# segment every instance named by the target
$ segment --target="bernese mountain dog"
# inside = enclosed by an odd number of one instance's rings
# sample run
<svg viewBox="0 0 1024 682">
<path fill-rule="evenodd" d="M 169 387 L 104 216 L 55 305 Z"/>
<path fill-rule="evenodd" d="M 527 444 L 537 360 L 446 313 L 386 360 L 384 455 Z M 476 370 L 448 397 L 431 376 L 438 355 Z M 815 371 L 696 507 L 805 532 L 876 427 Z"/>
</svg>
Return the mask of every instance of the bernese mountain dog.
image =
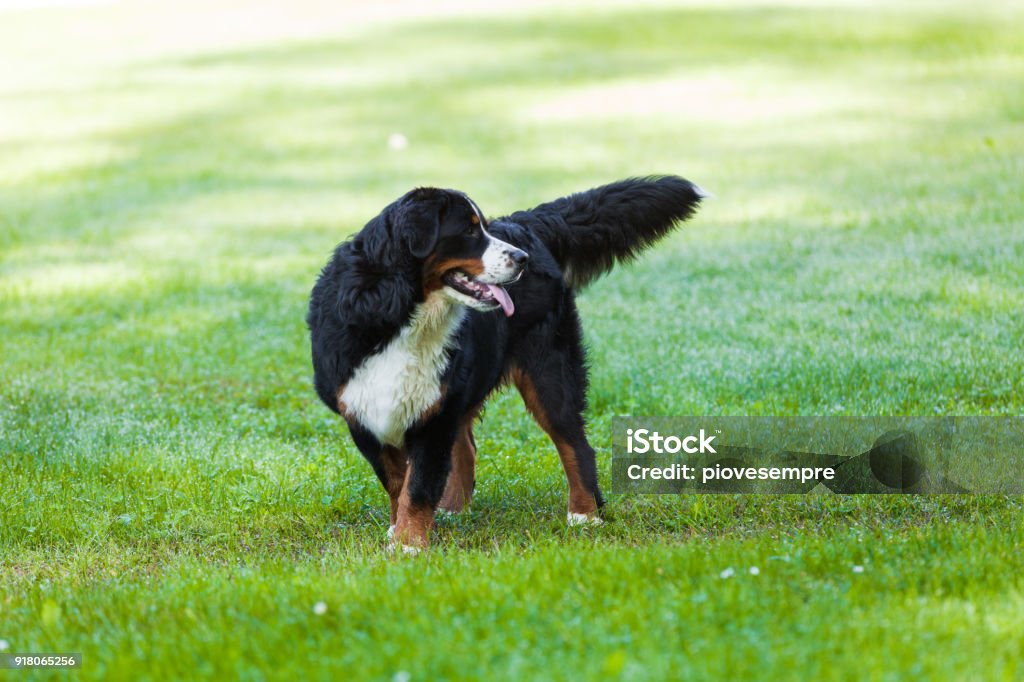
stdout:
<svg viewBox="0 0 1024 682">
<path fill-rule="evenodd" d="M 386 489 L 391 505 L 390 547 L 414 553 L 425 547 L 437 509 L 458 512 L 470 501 L 475 482 L 476 447 L 472 429 L 489 395 L 500 386 L 514 383 L 536 421 L 554 442 L 568 480 L 568 523 L 601 522 L 597 512 L 602 505 L 594 450 L 585 436 L 587 365 L 574 293 L 619 262 L 629 260 L 693 214 L 705 194 L 698 186 L 677 176 L 622 180 L 490 221 L 464 192 L 424 187 L 409 192 L 387 207 L 352 238 L 337 247 L 312 290 L 308 316 L 316 390 L 324 403 L 345 419 L 354 442 Z"/>
</svg>

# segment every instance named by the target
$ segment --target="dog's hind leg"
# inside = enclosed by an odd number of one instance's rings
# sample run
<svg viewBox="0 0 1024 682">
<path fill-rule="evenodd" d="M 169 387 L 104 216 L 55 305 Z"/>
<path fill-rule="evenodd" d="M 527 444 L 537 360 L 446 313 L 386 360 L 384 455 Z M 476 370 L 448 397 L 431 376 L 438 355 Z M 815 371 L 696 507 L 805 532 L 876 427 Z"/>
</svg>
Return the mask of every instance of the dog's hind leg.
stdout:
<svg viewBox="0 0 1024 682">
<path fill-rule="evenodd" d="M 475 485 L 476 445 L 472 430 L 473 423 L 479 411 L 475 410 L 467 414 L 460 424 L 458 434 L 452 449 L 452 467 L 449 473 L 445 489 L 439 504 L 439 509 L 452 513 L 460 513 L 471 500 Z"/>
<path fill-rule="evenodd" d="M 456 439 L 452 449 L 451 460 L 452 466 L 448 476 L 446 486 L 439 505 L 439 509 L 453 513 L 459 513 L 470 503 L 475 486 L 476 444 L 472 431 L 473 425 L 482 408 L 481 404 L 465 414 L 459 423 Z"/>
<path fill-rule="evenodd" d="M 552 351 L 518 358 L 510 376 L 521 394 L 528 409 L 555 444 L 568 482 L 569 491 L 568 518 L 570 524 L 600 522 L 597 511 L 605 503 L 599 489 L 595 453 L 586 438 L 583 413 L 586 406 L 585 392 L 587 383 L 585 359 L 576 316 L 571 314 L 559 335 L 559 342 Z"/>
</svg>

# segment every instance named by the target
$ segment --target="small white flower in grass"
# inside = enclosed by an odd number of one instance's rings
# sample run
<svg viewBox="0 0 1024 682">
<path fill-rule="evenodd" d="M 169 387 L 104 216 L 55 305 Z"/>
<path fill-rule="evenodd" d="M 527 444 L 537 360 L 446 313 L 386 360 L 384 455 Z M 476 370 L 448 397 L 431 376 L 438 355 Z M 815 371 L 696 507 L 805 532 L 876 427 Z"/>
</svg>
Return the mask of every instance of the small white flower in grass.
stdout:
<svg viewBox="0 0 1024 682">
<path fill-rule="evenodd" d="M 394 674 L 392 678 L 392 682 L 410 682 L 411 678 L 411 674 L 406 671 L 399 671 Z"/>
<path fill-rule="evenodd" d="M 852 571 L 857 574 L 864 573 L 865 569 L 864 566 L 860 565 L 855 565 L 852 567 Z"/>
<path fill-rule="evenodd" d="M 396 132 L 390 135 L 388 139 L 388 147 L 393 150 L 404 150 L 408 145 L 408 140 L 406 136 L 400 133 Z"/>
<path fill-rule="evenodd" d="M 4 639 L 0 639 L 0 652 L 2 652 L 7 651 L 10 647 L 10 645 L 8 641 Z"/>
<path fill-rule="evenodd" d="M 323 601 L 319 601 L 314 604 L 313 609 L 313 613 L 316 615 L 322 615 L 326 613 L 328 609 L 327 604 Z"/>
<path fill-rule="evenodd" d="M 752 566 L 749 570 L 749 574 L 756 576 L 760 574 L 760 568 L 756 566 Z"/>
<path fill-rule="evenodd" d="M 734 569 L 730 567 L 721 571 L 720 576 L 721 579 L 726 579 L 731 578 L 734 574 Z"/>
</svg>

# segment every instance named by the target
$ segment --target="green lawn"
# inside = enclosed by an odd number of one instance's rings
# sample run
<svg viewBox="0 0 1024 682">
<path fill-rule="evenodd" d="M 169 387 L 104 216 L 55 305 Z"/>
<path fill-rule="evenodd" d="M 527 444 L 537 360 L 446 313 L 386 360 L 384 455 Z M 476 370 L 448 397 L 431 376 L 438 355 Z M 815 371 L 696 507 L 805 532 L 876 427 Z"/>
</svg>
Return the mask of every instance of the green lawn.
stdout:
<svg viewBox="0 0 1024 682">
<path fill-rule="evenodd" d="M 565 483 L 555 452 L 513 394 L 492 400 L 477 434 L 481 457 L 476 498 L 466 514 L 441 520 L 427 556 L 395 559 L 384 553 L 387 499 L 337 419 L 314 397 L 303 317 L 308 291 L 333 246 L 412 185 L 433 184 L 463 188 L 492 216 L 632 174 L 679 173 L 716 192 L 695 220 L 632 266 L 618 269 L 579 297 L 592 364 L 590 431 L 608 487 L 611 417 L 622 414 L 1020 415 L 1024 409 L 1024 4 L 995 1 L 954 3 L 500 4 L 427 13 L 359 5 L 343 12 L 327 0 L 287 5 L 113 4 L 21 10 L 0 7 L 0 524 L 0 638 L 13 651 L 83 652 L 82 679 L 241 678 L 423 680 L 446 679 L 1024 679 L 1024 505 L 1019 497 L 611 497 L 602 528 L 565 527 Z M 407 135 L 408 149 L 388 149 L 391 133 Z"/>
</svg>

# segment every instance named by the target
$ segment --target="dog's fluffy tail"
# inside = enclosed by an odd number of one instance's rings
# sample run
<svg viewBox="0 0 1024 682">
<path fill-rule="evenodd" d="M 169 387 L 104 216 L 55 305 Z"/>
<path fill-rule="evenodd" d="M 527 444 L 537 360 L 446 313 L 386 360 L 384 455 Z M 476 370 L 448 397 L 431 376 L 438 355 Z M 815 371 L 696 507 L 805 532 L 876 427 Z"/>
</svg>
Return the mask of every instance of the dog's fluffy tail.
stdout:
<svg viewBox="0 0 1024 682">
<path fill-rule="evenodd" d="M 692 216 L 701 200 L 710 195 L 695 184 L 676 176 L 657 176 L 645 178 L 631 178 L 558 199 L 508 217 L 512 220 L 523 225 L 539 236 L 558 262 L 569 285 L 578 289 L 610 270 L 618 262 L 628 262 L 649 246 L 664 236 L 680 222 Z"/>
</svg>

